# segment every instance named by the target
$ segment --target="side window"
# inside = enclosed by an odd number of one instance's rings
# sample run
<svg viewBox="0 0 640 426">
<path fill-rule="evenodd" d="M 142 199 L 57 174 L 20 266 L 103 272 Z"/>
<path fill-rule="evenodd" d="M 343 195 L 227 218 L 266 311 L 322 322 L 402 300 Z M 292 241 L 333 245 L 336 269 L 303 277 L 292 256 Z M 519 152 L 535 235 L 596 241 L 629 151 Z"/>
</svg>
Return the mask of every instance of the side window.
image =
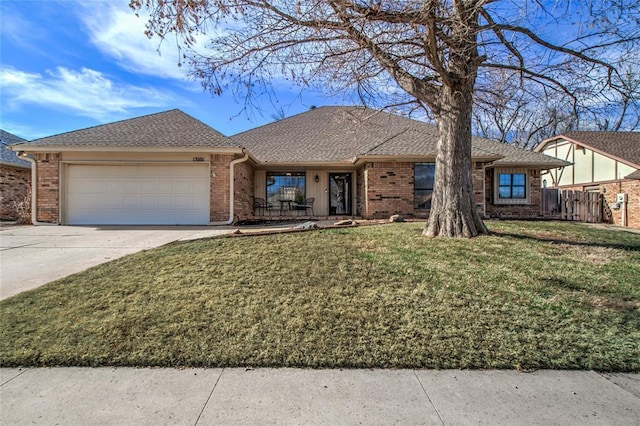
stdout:
<svg viewBox="0 0 640 426">
<path fill-rule="evenodd" d="M 430 209 L 435 177 L 435 163 L 414 163 L 414 209 Z"/>
</svg>

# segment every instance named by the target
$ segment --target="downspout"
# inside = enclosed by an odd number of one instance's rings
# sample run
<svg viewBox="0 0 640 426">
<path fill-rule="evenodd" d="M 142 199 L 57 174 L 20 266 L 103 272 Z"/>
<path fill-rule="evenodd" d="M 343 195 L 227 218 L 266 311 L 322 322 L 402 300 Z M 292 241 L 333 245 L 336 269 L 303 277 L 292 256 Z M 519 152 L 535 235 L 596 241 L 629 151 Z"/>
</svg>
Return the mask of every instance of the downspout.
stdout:
<svg viewBox="0 0 640 426">
<path fill-rule="evenodd" d="M 486 172 L 488 167 L 493 167 L 493 161 L 483 164 L 482 168 L 483 172 L 482 180 L 483 184 L 483 215 L 483 219 L 487 218 L 487 201 Z M 493 179 L 489 182 L 493 185 Z"/>
<path fill-rule="evenodd" d="M 231 225 L 234 221 L 234 217 L 235 211 L 234 207 L 235 201 L 234 195 L 235 189 L 234 181 L 235 173 L 235 165 L 240 163 L 245 162 L 249 159 L 249 153 L 243 149 L 244 157 L 231 161 L 230 166 L 230 177 L 229 194 L 230 196 L 229 219 L 225 221 L 211 222 L 210 221 L 209 225 L 216 226 Z"/>
<path fill-rule="evenodd" d="M 25 155 L 24 152 L 19 152 L 18 156 L 28 161 L 32 164 L 31 171 L 31 183 L 32 201 L 31 212 L 32 216 L 31 220 L 33 225 L 42 226 L 58 226 L 58 223 L 40 222 L 37 219 L 37 164 L 35 159 Z"/>
</svg>

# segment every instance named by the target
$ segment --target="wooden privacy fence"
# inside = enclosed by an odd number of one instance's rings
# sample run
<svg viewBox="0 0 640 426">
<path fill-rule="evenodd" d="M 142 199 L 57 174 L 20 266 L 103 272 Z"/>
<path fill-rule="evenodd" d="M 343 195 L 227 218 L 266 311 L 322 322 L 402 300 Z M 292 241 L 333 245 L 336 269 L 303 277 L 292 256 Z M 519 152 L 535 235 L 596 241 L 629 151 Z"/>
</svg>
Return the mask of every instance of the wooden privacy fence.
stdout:
<svg viewBox="0 0 640 426">
<path fill-rule="evenodd" d="M 563 220 L 595 223 L 599 223 L 603 221 L 603 198 L 601 194 L 597 192 L 591 192 L 568 190 L 562 190 L 547 188 L 542 189 L 542 213 L 546 217 Z"/>
</svg>

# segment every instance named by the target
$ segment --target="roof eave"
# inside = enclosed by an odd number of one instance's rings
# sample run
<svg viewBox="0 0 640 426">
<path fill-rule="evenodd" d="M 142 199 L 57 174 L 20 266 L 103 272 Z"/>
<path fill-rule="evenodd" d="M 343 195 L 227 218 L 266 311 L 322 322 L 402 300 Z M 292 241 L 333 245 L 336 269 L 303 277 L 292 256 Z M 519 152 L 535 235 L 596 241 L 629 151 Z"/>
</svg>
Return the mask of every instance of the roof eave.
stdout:
<svg viewBox="0 0 640 426">
<path fill-rule="evenodd" d="M 546 139 L 540 142 L 533 150 L 535 152 L 540 152 L 547 144 L 556 140 L 564 138 L 566 139 L 566 137 L 561 134 Z"/>
<path fill-rule="evenodd" d="M 243 153 L 243 149 L 239 147 L 207 147 L 195 146 L 173 147 L 162 147 L 114 146 L 33 146 L 29 144 L 22 144 L 18 145 L 13 145 L 9 148 L 17 152 L 19 151 L 31 153 L 71 152 L 170 152 L 202 152 L 239 154 Z"/>
<path fill-rule="evenodd" d="M 286 169 L 314 169 L 337 168 L 343 168 L 347 167 L 351 168 L 355 165 L 347 160 L 343 161 L 306 162 L 282 162 L 280 161 L 276 162 L 262 161 L 258 160 L 256 163 L 256 169 L 271 169 L 275 168 Z"/>
<path fill-rule="evenodd" d="M 624 179 L 639 180 L 640 180 L 640 170 L 636 170 L 636 171 L 626 176 L 624 176 Z"/>
<path fill-rule="evenodd" d="M 437 154 L 413 154 L 391 155 L 364 155 L 353 157 L 350 161 L 354 164 L 361 164 L 368 161 L 401 161 L 412 162 L 430 160 L 435 160 Z M 484 155 L 480 156 L 472 156 L 472 162 L 491 162 L 503 158 L 503 156 L 495 155 Z"/>
<path fill-rule="evenodd" d="M 22 164 L 4 161 L 0 161 L 0 165 L 3 166 L 20 168 L 29 169 L 31 169 L 31 166 L 28 164 Z"/>
<path fill-rule="evenodd" d="M 497 161 L 490 166 L 496 168 L 512 167 L 513 168 L 532 168 L 536 169 L 545 170 L 568 166 L 572 164 L 564 161 L 560 162 L 548 163 L 541 163 L 529 161 Z"/>
</svg>

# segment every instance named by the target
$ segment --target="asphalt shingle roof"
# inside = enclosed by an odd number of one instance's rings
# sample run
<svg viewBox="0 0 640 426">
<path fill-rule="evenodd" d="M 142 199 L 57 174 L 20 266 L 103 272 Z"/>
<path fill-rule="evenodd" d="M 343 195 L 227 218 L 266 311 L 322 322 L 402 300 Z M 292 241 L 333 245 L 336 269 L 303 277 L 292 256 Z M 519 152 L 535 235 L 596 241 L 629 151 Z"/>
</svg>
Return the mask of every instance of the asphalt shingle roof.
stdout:
<svg viewBox="0 0 640 426">
<path fill-rule="evenodd" d="M 31 164 L 30 162 L 18 157 L 16 152 L 12 151 L 8 148 L 8 145 L 18 144 L 27 142 L 26 140 L 19 137 L 10 133 L 0 129 L 1 148 L 0 155 L 0 162 L 14 165 L 18 166 L 31 168 Z"/>
<path fill-rule="evenodd" d="M 239 147 L 236 143 L 209 126 L 179 110 L 172 110 L 111 123 L 38 139 L 29 143 L 33 146 L 42 147 L 54 146 L 61 147 L 139 147 L 143 148 L 172 147 L 178 148 L 187 147 L 217 148 L 228 147 Z"/>
<path fill-rule="evenodd" d="M 640 180 L 640 170 L 636 170 L 636 171 L 624 177 L 627 179 L 636 179 Z"/>
<path fill-rule="evenodd" d="M 381 144 L 385 141 L 410 127 L 414 121 L 400 117 L 363 108 L 351 107 L 321 107 L 235 135 L 231 138 L 252 153 L 259 161 L 273 163 L 334 162 L 345 162 Z"/>
<path fill-rule="evenodd" d="M 574 131 L 564 133 L 558 136 L 567 138 L 582 144 L 587 145 L 600 151 L 630 162 L 640 167 L 640 132 L 617 132 L 595 131 Z"/>
<path fill-rule="evenodd" d="M 478 148 L 487 150 L 501 156 L 502 158 L 494 162 L 494 166 L 536 166 L 552 168 L 566 166 L 570 164 L 566 161 L 536 152 L 524 149 L 504 143 L 481 138 L 474 138 L 472 144 Z"/>
<path fill-rule="evenodd" d="M 235 135 L 231 138 L 252 153 L 259 161 L 269 163 L 345 162 L 355 157 L 378 156 L 435 156 L 437 152 L 438 130 L 434 125 L 388 113 L 360 107 L 339 107 L 334 106 L 318 108 Z M 569 163 L 548 156 L 514 147 L 490 140 L 474 137 L 472 141 L 472 156 L 496 159 L 496 165 L 518 165 L 558 167 Z"/>
</svg>

